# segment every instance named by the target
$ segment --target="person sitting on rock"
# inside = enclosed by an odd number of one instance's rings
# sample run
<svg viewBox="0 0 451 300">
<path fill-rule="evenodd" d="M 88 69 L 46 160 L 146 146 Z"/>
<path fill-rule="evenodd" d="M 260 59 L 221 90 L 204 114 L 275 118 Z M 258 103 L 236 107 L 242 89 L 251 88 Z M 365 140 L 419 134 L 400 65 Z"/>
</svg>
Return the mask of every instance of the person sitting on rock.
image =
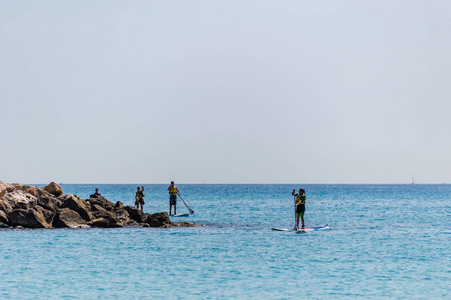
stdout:
<svg viewBox="0 0 451 300">
<path fill-rule="evenodd" d="M 95 193 L 90 195 L 90 198 L 96 198 L 101 197 L 101 193 L 100 195 L 99 190 L 97 187 L 95 190 Z"/>
<path fill-rule="evenodd" d="M 140 190 L 140 187 L 137 187 L 137 190 L 135 198 L 135 206 L 138 210 L 139 209 L 139 205 L 141 205 L 141 211 L 143 211 L 143 205 L 145 204 L 144 200 L 144 196 L 145 196 L 143 192 L 144 192 L 144 187 L 142 186 Z"/>
</svg>

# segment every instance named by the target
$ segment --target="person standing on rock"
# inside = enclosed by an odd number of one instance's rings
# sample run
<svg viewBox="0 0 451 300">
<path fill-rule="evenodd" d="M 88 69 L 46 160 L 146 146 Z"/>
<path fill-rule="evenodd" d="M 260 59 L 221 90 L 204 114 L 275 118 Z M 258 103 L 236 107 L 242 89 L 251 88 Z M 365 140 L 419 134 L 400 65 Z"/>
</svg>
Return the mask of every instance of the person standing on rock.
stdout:
<svg viewBox="0 0 451 300">
<path fill-rule="evenodd" d="M 176 186 L 174 185 L 174 181 L 171 181 L 171 183 L 167 190 L 169 191 L 170 198 L 169 199 L 170 208 L 169 209 L 169 215 L 171 215 L 172 206 L 174 206 L 174 216 L 176 213 L 176 209 L 177 197 L 177 193 L 180 197 L 180 192 Z"/>
<path fill-rule="evenodd" d="M 143 205 L 145 204 L 144 200 L 144 196 L 145 196 L 143 192 L 144 192 L 144 187 L 142 186 L 140 190 L 140 187 L 137 187 L 137 190 L 135 198 L 135 206 L 138 210 L 139 209 L 139 205 L 141 205 L 141 211 L 143 211 Z"/>
</svg>

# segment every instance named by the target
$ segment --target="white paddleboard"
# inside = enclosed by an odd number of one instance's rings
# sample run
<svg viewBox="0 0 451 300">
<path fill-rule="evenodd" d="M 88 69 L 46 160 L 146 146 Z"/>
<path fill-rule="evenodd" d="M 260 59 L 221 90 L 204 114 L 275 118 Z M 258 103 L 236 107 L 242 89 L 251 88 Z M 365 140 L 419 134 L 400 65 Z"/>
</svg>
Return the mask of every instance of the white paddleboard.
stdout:
<svg viewBox="0 0 451 300">
<path fill-rule="evenodd" d="M 173 215 L 170 216 L 174 217 L 187 217 L 190 215 L 188 214 L 177 214 Z"/>
<path fill-rule="evenodd" d="M 317 230 L 321 230 L 330 229 L 330 227 L 329 227 L 326 225 L 327 226 L 310 227 L 299 228 L 295 231 L 298 233 L 313 231 Z"/>
</svg>

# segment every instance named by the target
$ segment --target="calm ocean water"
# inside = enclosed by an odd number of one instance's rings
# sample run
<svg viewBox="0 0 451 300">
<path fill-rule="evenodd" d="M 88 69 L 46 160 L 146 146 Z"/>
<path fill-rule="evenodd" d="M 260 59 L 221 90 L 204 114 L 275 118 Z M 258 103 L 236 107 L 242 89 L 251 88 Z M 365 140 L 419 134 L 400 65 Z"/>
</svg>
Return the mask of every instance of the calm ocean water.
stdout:
<svg viewBox="0 0 451 300">
<path fill-rule="evenodd" d="M 179 185 L 182 197 L 196 213 L 185 220 L 198 223 L 202 227 L 161 229 L 149 228 L 25 230 L 0 230 L 0 299 L 232 299 L 368 299 L 451 299 L 451 185 L 303 185 L 307 194 L 306 225 L 310 226 L 330 224 L 331 229 L 300 234 L 271 231 L 271 227 L 291 228 L 294 224 L 292 189 L 302 187 L 296 185 Z M 103 195 L 112 202 L 121 201 L 127 205 L 133 205 L 136 185 L 65 185 L 64 191 L 87 199 L 97 186 Z M 168 211 L 167 185 L 145 185 L 145 213 Z M 179 199 L 177 213 L 186 213 L 187 209 Z"/>
</svg>

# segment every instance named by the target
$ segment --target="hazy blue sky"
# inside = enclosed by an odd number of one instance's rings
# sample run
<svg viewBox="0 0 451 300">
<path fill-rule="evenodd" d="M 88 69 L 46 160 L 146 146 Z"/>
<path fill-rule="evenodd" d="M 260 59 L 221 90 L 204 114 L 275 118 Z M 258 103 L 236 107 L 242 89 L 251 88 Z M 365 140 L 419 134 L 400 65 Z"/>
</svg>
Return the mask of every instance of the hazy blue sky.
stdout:
<svg viewBox="0 0 451 300">
<path fill-rule="evenodd" d="M 301 1 L 229 1 L 129 1 L 0 1 L 0 181 L 27 183 L 167 183 L 171 180 L 183 183 L 408 183 L 414 173 L 416 183 L 451 183 L 451 57 L 451 1 Z"/>
</svg>

